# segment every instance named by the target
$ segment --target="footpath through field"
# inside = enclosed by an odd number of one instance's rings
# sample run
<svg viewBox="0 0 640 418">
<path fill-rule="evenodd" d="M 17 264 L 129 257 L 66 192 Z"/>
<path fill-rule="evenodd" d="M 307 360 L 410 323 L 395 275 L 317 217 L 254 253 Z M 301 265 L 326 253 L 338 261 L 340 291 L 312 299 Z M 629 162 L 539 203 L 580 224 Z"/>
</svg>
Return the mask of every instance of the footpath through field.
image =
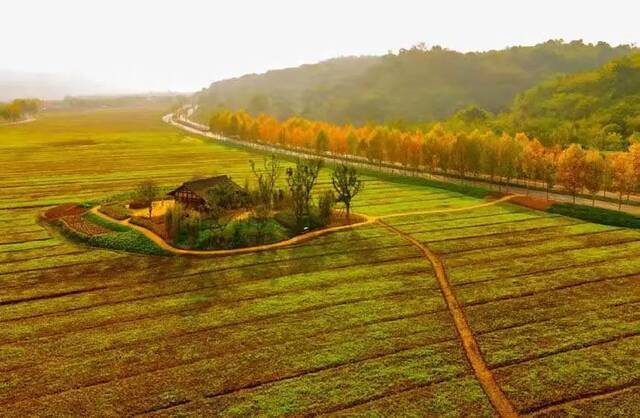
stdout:
<svg viewBox="0 0 640 418">
<path fill-rule="evenodd" d="M 478 380 L 493 406 L 501 417 L 515 417 L 519 416 L 512 404 L 498 385 L 492 373 L 486 364 L 474 335 L 470 327 L 465 314 L 455 295 L 454 291 L 449 282 L 444 264 L 440 258 L 424 245 L 410 235 L 379 219 L 379 223 L 408 241 L 421 251 L 431 264 L 433 268 L 448 309 L 452 317 L 457 332 L 462 342 L 466 357 L 471 365 Z"/>
</svg>

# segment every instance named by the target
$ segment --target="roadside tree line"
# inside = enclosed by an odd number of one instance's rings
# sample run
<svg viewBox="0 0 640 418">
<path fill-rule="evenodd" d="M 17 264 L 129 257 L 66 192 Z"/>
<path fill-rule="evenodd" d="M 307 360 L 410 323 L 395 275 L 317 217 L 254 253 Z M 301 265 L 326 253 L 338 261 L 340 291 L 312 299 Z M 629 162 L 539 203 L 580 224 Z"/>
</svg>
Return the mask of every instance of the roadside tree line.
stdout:
<svg viewBox="0 0 640 418">
<path fill-rule="evenodd" d="M 251 142 L 263 142 L 286 147 L 310 150 L 321 154 L 344 156 L 361 159 L 376 164 L 392 164 L 401 166 L 408 170 L 423 170 L 433 174 L 453 175 L 461 179 L 473 178 L 506 185 L 513 184 L 546 189 L 547 193 L 559 186 L 575 198 L 577 194 L 588 192 L 594 201 L 597 193 L 617 192 L 620 208 L 625 195 L 628 200 L 632 192 L 640 189 L 640 143 L 633 143 L 626 152 L 604 153 L 573 144 L 563 148 L 559 146 L 546 147 L 536 138 L 531 138 L 523 133 L 513 135 L 496 133 L 492 131 L 452 132 L 439 123 L 428 131 L 398 129 L 383 125 L 368 125 L 360 127 L 349 125 L 340 126 L 294 116 L 282 122 L 268 115 L 253 116 L 246 112 L 221 111 L 212 115 L 209 124 L 211 131 Z"/>
</svg>

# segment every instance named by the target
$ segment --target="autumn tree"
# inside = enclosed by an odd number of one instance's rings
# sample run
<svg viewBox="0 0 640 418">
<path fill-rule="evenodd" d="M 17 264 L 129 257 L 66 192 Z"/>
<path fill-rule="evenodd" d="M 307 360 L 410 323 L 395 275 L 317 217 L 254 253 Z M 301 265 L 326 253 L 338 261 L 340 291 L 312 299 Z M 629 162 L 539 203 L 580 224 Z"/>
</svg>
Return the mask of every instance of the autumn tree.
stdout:
<svg viewBox="0 0 640 418">
<path fill-rule="evenodd" d="M 497 169 L 499 164 L 500 148 L 499 138 L 492 132 L 488 132 L 482 137 L 483 151 L 480 157 L 480 170 L 489 176 L 489 180 L 492 184 L 497 173 Z"/>
<path fill-rule="evenodd" d="M 465 133 L 461 133 L 455 137 L 451 147 L 451 154 L 450 158 L 452 167 L 456 170 L 461 180 L 463 180 L 467 169 L 467 148 L 468 138 Z"/>
<path fill-rule="evenodd" d="M 535 180 L 541 178 L 543 169 L 545 163 L 544 159 L 545 155 L 545 147 L 540 143 L 538 139 L 534 138 L 525 142 L 522 161 L 522 171 L 525 177 L 525 183 L 528 193 L 529 185 L 528 180 Z"/>
<path fill-rule="evenodd" d="M 573 144 L 563 151 L 560 155 L 558 159 L 557 175 L 558 183 L 571 193 L 573 198 L 573 203 L 575 203 L 576 194 L 584 187 L 585 165 L 585 153 L 581 146 L 577 144 Z"/>
<path fill-rule="evenodd" d="M 317 152 L 323 153 L 329 150 L 329 138 L 327 134 L 324 130 L 320 130 L 317 135 L 316 138 L 315 147 Z"/>
<path fill-rule="evenodd" d="M 520 166 L 520 160 L 522 152 L 522 146 L 516 139 L 507 134 L 504 134 L 500 140 L 498 159 L 498 172 L 501 177 L 505 179 L 505 181 L 507 188 L 512 178 L 518 174 L 518 170 Z"/>
<path fill-rule="evenodd" d="M 347 143 L 347 150 L 348 154 L 353 155 L 357 155 L 358 153 L 358 147 L 359 143 L 358 138 L 355 133 L 351 129 L 346 139 Z"/>
<path fill-rule="evenodd" d="M 589 150 L 585 153 L 584 170 L 584 178 L 583 180 L 584 186 L 590 193 L 592 197 L 592 206 L 595 206 L 595 194 L 602 188 L 606 166 L 604 159 L 598 151 L 594 150 Z"/>
<path fill-rule="evenodd" d="M 619 197 L 619 210 L 621 210 L 622 200 L 623 196 L 631 192 L 635 185 L 634 172 L 634 165 L 630 153 L 618 152 L 609 155 L 609 162 L 611 167 L 612 185 L 613 190 L 617 192 Z"/>
<path fill-rule="evenodd" d="M 354 167 L 344 164 L 340 164 L 335 167 L 332 174 L 332 185 L 337 195 L 336 201 L 344 204 L 345 206 L 347 217 L 347 222 L 350 223 L 351 201 L 364 189 L 364 183 L 359 177 Z"/>
<path fill-rule="evenodd" d="M 542 158 L 541 165 L 541 178 L 545 184 L 546 188 L 546 197 L 549 201 L 549 192 L 555 185 L 557 174 L 557 167 L 558 153 L 553 150 L 547 150 L 544 154 Z"/>
<path fill-rule="evenodd" d="M 635 187 L 637 188 L 640 184 L 640 142 L 634 141 L 629 148 L 630 157 L 633 167 L 635 183 L 636 183 Z"/>
</svg>

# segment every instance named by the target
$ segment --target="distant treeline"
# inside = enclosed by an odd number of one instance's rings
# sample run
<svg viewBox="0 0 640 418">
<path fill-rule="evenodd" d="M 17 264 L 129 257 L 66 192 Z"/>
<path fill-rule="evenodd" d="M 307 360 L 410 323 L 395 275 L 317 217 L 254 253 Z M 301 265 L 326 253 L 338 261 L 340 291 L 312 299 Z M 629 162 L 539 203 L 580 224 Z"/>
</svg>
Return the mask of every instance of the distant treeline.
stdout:
<svg viewBox="0 0 640 418">
<path fill-rule="evenodd" d="M 3 120 L 13 122 L 21 120 L 38 113 L 43 108 L 43 102 L 38 99 L 16 99 L 6 104 L 0 103 L 0 120 Z"/>
<path fill-rule="evenodd" d="M 370 122 L 383 123 L 414 123 L 446 119 L 467 106 L 474 105 L 494 114 L 506 111 L 517 95 L 545 80 L 564 74 L 593 70 L 612 60 L 638 52 L 636 48 L 625 45 L 613 47 L 606 43 L 586 44 L 581 41 L 565 42 L 558 40 L 552 40 L 538 45 L 475 53 L 461 53 L 438 47 L 427 48 L 423 45 L 378 57 L 358 57 L 340 58 L 319 63 L 216 82 L 195 96 L 204 113 L 222 109 L 247 109 L 251 114 L 266 113 L 282 119 L 292 116 L 301 116 L 311 119 L 360 125 Z"/>
<path fill-rule="evenodd" d="M 368 125 L 361 127 L 350 125 L 337 125 L 295 117 L 282 121 L 264 114 L 253 116 L 246 112 L 216 112 L 211 118 L 209 124 L 211 131 L 218 132 L 247 141 L 259 141 L 286 147 L 307 149 L 322 154 L 339 155 L 365 159 L 374 164 L 392 163 L 400 165 L 409 170 L 425 170 L 433 173 L 454 174 L 461 178 L 472 177 L 494 182 L 510 184 L 517 179 L 528 185 L 538 185 L 550 191 L 557 184 L 574 196 L 587 190 L 592 196 L 601 191 L 614 191 L 618 193 L 619 201 L 640 187 L 640 141 L 631 145 L 629 151 L 604 154 L 597 150 L 586 150 L 580 145 L 576 144 L 563 148 L 558 145 L 546 147 L 539 140 L 522 133 L 511 135 L 507 133 L 497 134 L 493 130 L 453 131 L 441 124 L 437 124 L 428 130 L 395 128 L 387 125 Z"/>
<path fill-rule="evenodd" d="M 84 109 L 107 108 L 137 107 L 157 104 L 165 106 L 169 109 L 177 108 L 185 102 L 186 97 L 178 94 L 166 93 L 168 94 L 147 94 L 125 95 L 118 95 L 110 96 L 106 95 L 88 96 L 68 96 L 59 101 L 51 102 L 49 107 L 56 109 Z"/>
</svg>

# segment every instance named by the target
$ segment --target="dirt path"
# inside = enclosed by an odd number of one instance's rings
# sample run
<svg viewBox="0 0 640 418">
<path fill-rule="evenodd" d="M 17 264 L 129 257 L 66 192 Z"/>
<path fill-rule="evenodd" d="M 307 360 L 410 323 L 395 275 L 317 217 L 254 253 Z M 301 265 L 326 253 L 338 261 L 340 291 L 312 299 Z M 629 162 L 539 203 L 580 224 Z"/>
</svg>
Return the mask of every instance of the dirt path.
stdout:
<svg viewBox="0 0 640 418">
<path fill-rule="evenodd" d="M 493 406 L 501 417 L 518 417 L 516 410 L 497 384 L 485 361 L 462 308 L 457 299 L 448 279 L 444 265 L 440 258 L 425 246 L 410 235 L 379 219 L 379 222 L 390 230 L 400 235 L 420 250 L 433 266 L 438 282 L 457 331 L 462 342 L 465 353 L 473 369 L 475 374 Z"/>
<path fill-rule="evenodd" d="M 100 212 L 100 206 L 93 207 L 90 212 L 108 221 L 127 226 L 135 230 L 140 232 L 164 250 L 177 255 L 216 256 L 225 256 L 259 252 L 268 250 L 279 249 L 296 244 L 301 243 L 320 236 L 335 232 L 354 228 L 365 225 L 369 225 L 377 222 L 381 219 L 411 215 L 434 214 L 471 210 L 483 207 L 490 206 L 512 199 L 516 195 L 510 195 L 497 200 L 475 205 L 466 206 L 464 207 L 390 214 L 378 217 L 357 214 L 366 220 L 365 221 L 353 224 L 337 226 L 313 231 L 282 241 L 270 244 L 233 249 L 221 250 L 193 250 L 177 248 L 166 242 L 163 238 L 146 228 L 131 223 L 130 218 L 125 220 L 118 220 Z"/>
<path fill-rule="evenodd" d="M 6 126 L 10 126 L 23 124 L 32 122 L 36 120 L 35 118 L 30 118 L 22 120 L 19 121 L 11 122 L 0 124 L 0 127 Z"/>
</svg>

